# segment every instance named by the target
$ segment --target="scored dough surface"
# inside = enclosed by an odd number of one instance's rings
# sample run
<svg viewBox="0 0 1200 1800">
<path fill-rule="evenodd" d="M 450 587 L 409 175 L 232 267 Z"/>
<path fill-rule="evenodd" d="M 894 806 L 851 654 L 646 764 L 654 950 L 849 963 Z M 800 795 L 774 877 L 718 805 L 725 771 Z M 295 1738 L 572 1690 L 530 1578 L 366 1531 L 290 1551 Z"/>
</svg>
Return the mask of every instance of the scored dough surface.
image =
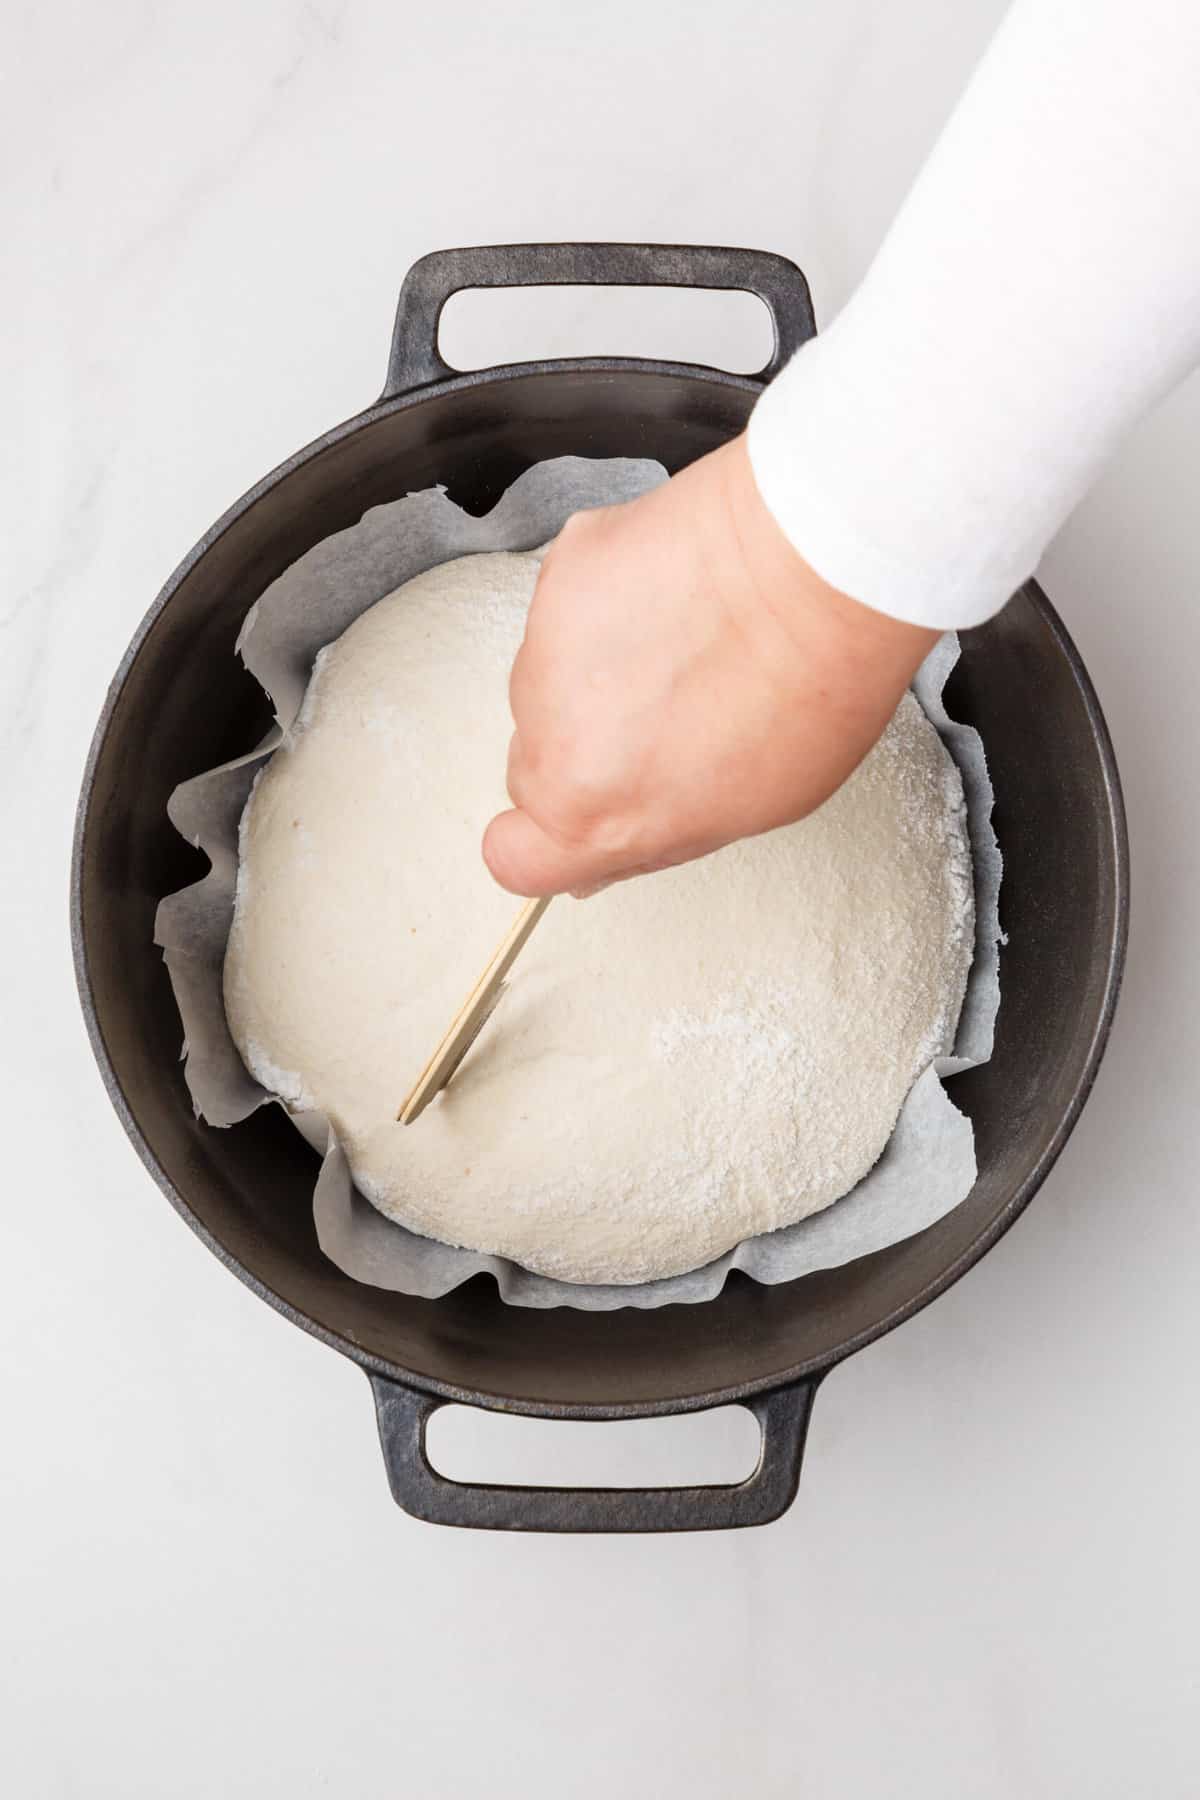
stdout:
<svg viewBox="0 0 1200 1800">
<path fill-rule="evenodd" d="M 237 901 L 225 965 L 225 1002 L 233 1035 L 251 1072 L 294 1110 L 320 1108 L 332 1119 L 362 1193 L 386 1215 L 443 1242 L 506 1255 L 530 1269 L 569 1281 L 632 1283 L 679 1273 L 710 1261 L 744 1238 L 795 1222 L 847 1193 L 880 1156 L 913 1080 L 952 1043 L 973 949 L 973 881 L 960 774 L 914 698 L 907 694 L 881 742 L 840 791 L 810 819 L 679 868 L 617 886 L 586 902 L 556 899 L 521 956 L 499 1008 L 448 1088 L 410 1128 L 395 1123 L 397 1107 L 520 905 L 493 885 L 478 856 L 483 826 L 506 803 L 507 681 L 539 563 L 530 553 L 469 556 L 427 572 L 371 608 L 319 656 L 298 722 L 260 776 L 242 818 Z"/>
</svg>

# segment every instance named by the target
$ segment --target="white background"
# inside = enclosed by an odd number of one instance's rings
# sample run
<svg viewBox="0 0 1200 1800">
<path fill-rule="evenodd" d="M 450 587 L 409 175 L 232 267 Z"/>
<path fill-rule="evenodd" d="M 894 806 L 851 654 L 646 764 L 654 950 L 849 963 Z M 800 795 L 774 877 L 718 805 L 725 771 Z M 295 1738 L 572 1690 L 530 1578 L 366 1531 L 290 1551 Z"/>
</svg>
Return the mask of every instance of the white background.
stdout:
<svg viewBox="0 0 1200 1800">
<path fill-rule="evenodd" d="M 947 1800 L 1191 1796 L 1197 1791 L 1200 1243 L 1196 1198 L 1197 656 L 1199 391 L 1192 383 L 1141 428 L 1056 544 L 1043 574 L 1098 680 L 1125 775 L 1135 862 L 1135 924 L 1123 1010 L 1095 1096 L 1061 1164 L 1021 1225 L 949 1296 L 832 1376 L 817 1402 L 800 1498 L 783 1523 L 755 1534 L 622 1541 L 497 1538 L 421 1527 L 391 1505 L 362 1374 L 267 1310 L 192 1239 L 139 1166 L 103 1096 L 78 1019 L 66 935 L 67 842 L 81 764 L 107 680 L 156 588 L 209 522 L 263 471 L 379 392 L 399 278 L 430 247 L 495 240 L 611 237 L 756 244 L 796 257 L 827 320 L 852 288 L 1001 9 L 995 0 L 496 4 L 5 3 L 0 314 L 5 365 L 0 691 L 6 1148 L 0 1294 L 0 1749 L 7 1792 L 27 1797 L 455 1796 L 945 1796 Z M 525 1427 L 462 1415 L 441 1434 L 444 1450 L 498 1475 L 666 1474 L 745 1460 L 744 1414 L 642 1429 Z M 511 353 L 654 349 L 746 360 L 740 317 L 717 309 L 708 341 L 648 299 L 632 316 L 561 296 L 550 310 L 463 317 L 462 343 Z"/>
</svg>

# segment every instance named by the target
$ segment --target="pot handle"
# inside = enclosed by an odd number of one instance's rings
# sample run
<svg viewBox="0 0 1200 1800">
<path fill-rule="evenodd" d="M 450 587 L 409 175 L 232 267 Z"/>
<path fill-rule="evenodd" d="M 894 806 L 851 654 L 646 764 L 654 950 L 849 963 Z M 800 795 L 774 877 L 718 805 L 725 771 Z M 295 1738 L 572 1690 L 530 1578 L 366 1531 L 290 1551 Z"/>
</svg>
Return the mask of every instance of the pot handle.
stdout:
<svg viewBox="0 0 1200 1800">
<path fill-rule="evenodd" d="M 413 1516 L 432 1523 L 484 1529 L 554 1533 L 619 1533 L 706 1530 L 763 1525 L 779 1517 L 795 1497 L 813 1397 L 821 1376 L 741 1401 L 759 1419 L 762 1435 L 758 1465 L 746 1480 L 738 1484 L 664 1488 L 579 1489 L 462 1483 L 443 1476 L 430 1463 L 425 1445 L 428 1422 L 444 1401 L 376 1374 L 370 1376 L 390 1491 L 399 1506 Z"/>
<path fill-rule="evenodd" d="M 769 382 L 816 329 L 807 279 L 793 262 L 777 254 L 736 248 L 610 243 L 552 243 L 484 246 L 435 251 L 421 258 L 410 268 L 400 291 L 383 400 L 389 399 L 457 374 L 437 350 L 440 313 L 452 295 L 464 289 L 564 285 L 666 286 L 749 291 L 763 301 L 770 315 L 775 342 L 768 363 L 752 379 Z"/>
</svg>

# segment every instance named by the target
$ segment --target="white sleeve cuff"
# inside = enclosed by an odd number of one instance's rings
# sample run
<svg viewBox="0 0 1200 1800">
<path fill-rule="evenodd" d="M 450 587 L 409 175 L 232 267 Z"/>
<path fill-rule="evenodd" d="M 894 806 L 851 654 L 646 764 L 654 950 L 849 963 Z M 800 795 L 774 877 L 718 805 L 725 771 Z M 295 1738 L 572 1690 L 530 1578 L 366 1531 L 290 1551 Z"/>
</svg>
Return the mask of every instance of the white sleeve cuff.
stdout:
<svg viewBox="0 0 1200 1800">
<path fill-rule="evenodd" d="M 929 532 L 913 532 L 907 557 L 902 546 L 881 541 L 873 508 L 864 503 L 853 511 L 853 495 L 830 481 L 828 458 L 822 458 L 821 441 L 827 416 L 816 383 L 807 381 L 823 343 L 808 346 L 757 402 L 748 431 L 748 448 L 753 475 L 761 497 L 788 539 L 824 581 L 876 610 L 912 624 L 941 630 L 978 625 L 1000 609 L 1030 571 L 994 554 L 972 555 L 969 542 L 931 542 Z"/>
</svg>

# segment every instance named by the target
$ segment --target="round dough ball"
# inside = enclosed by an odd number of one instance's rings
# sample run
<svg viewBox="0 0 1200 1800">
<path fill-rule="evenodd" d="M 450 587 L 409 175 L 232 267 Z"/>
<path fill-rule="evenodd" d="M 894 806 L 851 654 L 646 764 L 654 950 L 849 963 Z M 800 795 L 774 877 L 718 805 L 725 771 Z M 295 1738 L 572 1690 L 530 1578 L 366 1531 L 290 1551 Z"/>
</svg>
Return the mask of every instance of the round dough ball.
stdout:
<svg viewBox="0 0 1200 1800">
<path fill-rule="evenodd" d="M 396 1123 L 396 1110 L 519 906 L 485 872 L 478 848 L 487 819 L 506 804 L 507 680 L 539 564 L 537 553 L 473 555 L 431 570 L 372 607 L 319 656 L 298 722 L 260 776 L 243 815 L 236 911 L 224 972 L 229 1025 L 249 1069 L 293 1110 L 323 1109 L 339 1133 L 360 1191 L 386 1216 L 449 1244 L 503 1254 L 533 1270 L 573 1282 L 636 1283 L 699 1267 L 749 1236 L 790 1224 L 845 1195 L 883 1151 L 913 1080 L 952 1043 L 972 953 L 973 884 L 960 775 L 911 694 L 876 748 L 839 792 L 809 819 L 664 873 L 627 882 L 585 902 L 556 899 L 522 954 L 498 1009 L 450 1085 L 410 1128 Z"/>
</svg>

